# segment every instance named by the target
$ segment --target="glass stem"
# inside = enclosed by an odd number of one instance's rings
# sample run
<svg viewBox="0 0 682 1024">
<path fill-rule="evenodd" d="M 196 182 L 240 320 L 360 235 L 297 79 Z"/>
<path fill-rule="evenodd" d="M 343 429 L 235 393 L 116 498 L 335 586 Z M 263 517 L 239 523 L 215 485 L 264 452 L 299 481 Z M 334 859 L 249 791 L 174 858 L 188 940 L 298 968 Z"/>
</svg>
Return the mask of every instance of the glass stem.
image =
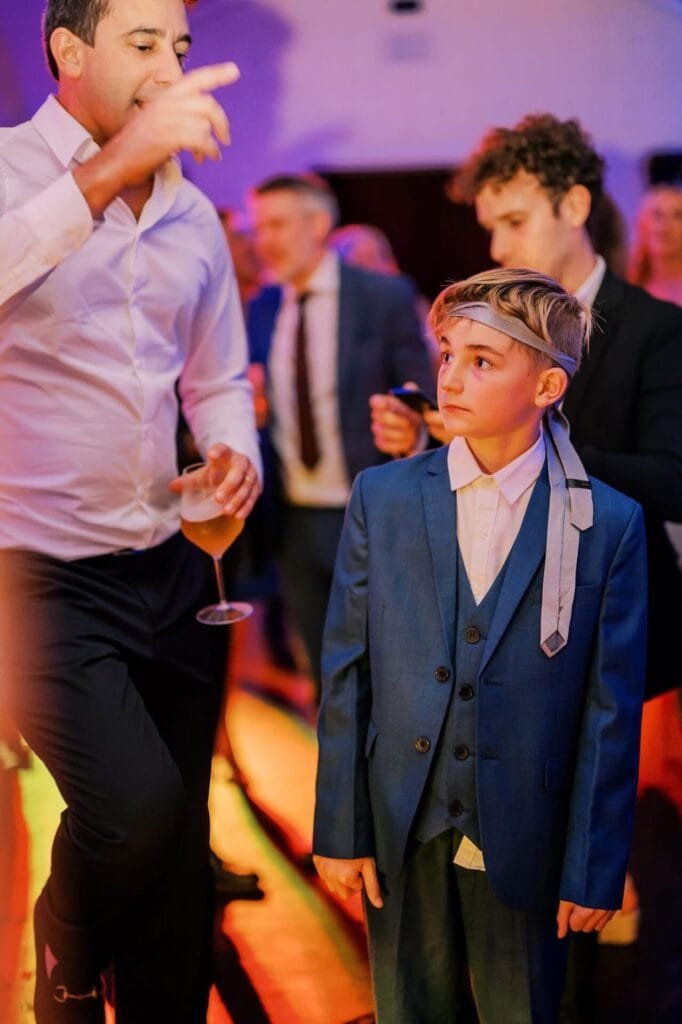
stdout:
<svg viewBox="0 0 682 1024">
<path fill-rule="evenodd" d="M 224 585 L 222 566 L 222 558 L 213 556 L 213 559 L 219 596 L 219 602 L 221 607 L 226 608 L 228 607 L 228 603 L 226 599 Z"/>
</svg>

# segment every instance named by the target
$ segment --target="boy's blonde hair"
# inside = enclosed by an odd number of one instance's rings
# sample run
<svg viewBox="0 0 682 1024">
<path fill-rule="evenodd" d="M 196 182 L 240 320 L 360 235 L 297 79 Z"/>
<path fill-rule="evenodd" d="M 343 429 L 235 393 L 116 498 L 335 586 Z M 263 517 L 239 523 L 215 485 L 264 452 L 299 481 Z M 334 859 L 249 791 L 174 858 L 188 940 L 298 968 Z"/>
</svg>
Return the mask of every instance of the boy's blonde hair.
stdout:
<svg viewBox="0 0 682 1024">
<path fill-rule="evenodd" d="M 428 324 L 436 338 L 446 322 L 453 320 L 452 312 L 455 307 L 466 302 L 486 302 L 495 311 L 518 319 L 552 348 L 574 358 L 577 366 L 588 341 L 592 323 L 591 312 L 552 278 L 541 273 L 523 269 L 498 268 L 484 272 L 448 286 L 437 297 L 429 313 Z M 551 358 L 523 343 L 514 341 L 525 349 L 529 356 L 540 366 L 551 365 Z"/>
</svg>

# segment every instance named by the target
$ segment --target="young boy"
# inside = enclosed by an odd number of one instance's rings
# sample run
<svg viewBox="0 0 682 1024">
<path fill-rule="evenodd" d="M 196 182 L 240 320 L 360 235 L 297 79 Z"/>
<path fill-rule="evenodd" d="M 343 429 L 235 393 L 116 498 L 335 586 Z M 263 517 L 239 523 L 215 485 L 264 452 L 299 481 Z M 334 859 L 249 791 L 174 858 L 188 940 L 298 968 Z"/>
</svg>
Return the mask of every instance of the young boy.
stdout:
<svg viewBox="0 0 682 1024">
<path fill-rule="evenodd" d="M 344 897 L 364 888 L 375 999 L 379 1024 L 456 1023 L 462 974 L 466 968 L 481 1024 L 549 1024 L 556 1021 L 564 974 L 567 932 L 600 930 L 621 904 L 635 797 L 646 627 L 646 569 L 642 511 L 635 502 L 585 474 L 558 408 L 589 332 L 589 313 L 550 277 L 524 270 L 499 269 L 447 287 L 436 300 L 429 319 L 442 351 L 437 396 L 445 425 L 455 436 L 451 446 L 360 473 L 355 482 L 339 547 L 325 633 L 314 846 L 316 869 L 332 891 Z"/>
</svg>

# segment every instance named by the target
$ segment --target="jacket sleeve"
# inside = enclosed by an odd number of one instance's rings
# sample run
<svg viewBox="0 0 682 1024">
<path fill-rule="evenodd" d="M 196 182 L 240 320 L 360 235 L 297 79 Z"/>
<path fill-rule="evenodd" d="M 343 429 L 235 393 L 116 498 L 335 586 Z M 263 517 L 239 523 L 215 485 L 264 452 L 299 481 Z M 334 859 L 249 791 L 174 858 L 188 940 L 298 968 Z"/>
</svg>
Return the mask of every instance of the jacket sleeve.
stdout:
<svg viewBox="0 0 682 1024">
<path fill-rule="evenodd" d="M 604 594 L 579 739 L 560 892 L 560 898 L 593 908 L 615 909 L 620 908 L 631 841 L 636 794 L 640 728 L 644 681 L 646 644 L 646 546 L 641 508 L 637 505 L 626 526 L 611 564 Z"/>
<path fill-rule="evenodd" d="M 368 790 L 365 750 L 371 702 L 368 637 L 368 539 L 362 499 L 363 473 L 354 484 L 339 545 L 324 634 L 322 659 L 323 685 L 318 727 L 319 753 L 313 847 L 315 853 L 325 856 L 350 858 L 374 855 L 374 838 Z"/>
</svg>

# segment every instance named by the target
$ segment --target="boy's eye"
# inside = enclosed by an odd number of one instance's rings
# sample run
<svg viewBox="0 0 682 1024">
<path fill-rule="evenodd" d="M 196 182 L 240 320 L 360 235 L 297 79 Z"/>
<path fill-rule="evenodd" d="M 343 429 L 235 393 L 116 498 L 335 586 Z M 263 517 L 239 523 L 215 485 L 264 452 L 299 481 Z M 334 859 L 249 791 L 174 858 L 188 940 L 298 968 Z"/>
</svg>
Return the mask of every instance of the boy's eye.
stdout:
<svg viewBox="0 0 682 1024">
<path fill-rule="evenodd" d="M 176 52 L 176 56 L 181 67 L 184 63 L 188 56 L 187 52 Z"/>
<path fill-rule="evenodd" d="M 440 359 L 442 364 L 446 364 L 450 362 L 451 358 L 451 353 L 446 351 L 442 351 L 440 355 Z"/>
</svg>

